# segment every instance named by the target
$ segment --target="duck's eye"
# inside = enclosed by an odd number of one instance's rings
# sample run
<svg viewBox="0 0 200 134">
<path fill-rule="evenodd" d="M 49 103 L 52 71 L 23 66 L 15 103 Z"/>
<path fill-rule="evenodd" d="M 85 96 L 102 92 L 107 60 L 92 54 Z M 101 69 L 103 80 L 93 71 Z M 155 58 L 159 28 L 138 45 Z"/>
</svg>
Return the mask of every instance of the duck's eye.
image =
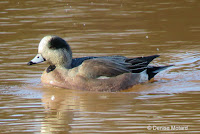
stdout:
<svg viewBox="0 0 200 134">
<path fill-rule="evenodd" d="M 39 58 L 39 56 L 36 57 Z"/>
</svg>

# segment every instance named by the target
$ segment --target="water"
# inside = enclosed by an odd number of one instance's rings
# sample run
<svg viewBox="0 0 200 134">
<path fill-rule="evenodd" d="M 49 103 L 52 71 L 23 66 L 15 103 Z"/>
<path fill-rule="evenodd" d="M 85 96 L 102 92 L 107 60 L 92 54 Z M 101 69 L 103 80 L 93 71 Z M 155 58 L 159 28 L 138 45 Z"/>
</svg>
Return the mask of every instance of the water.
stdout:
<svg viewBox="0 0 200 134">
<path fill-rule="evenodd" d="M 5 0 L 1 0 L 0 5 L 0 92 L 0 133 L 6 134 L 15 133 L 62 133 L 82 133 L 154 133 L 158 132 L 171 133 L 199 133 L 200 117 L 199 113 L 200 107 L 200 101 L 199 97 L 200 93 L 200 27 L 199 2 L 194 0 L 176 1 L 170 1 L 164 2 L 160 0 L 149 1 L 125 0 L 78 1 L 65 1 L 61 0 L 53 1 L 39 1 L 23 0 L 17 1 Z M 48 66 L 45 64 L 40 64 L 32 66 L 27 66 L 26 63 L 34 57 L 37 52 L 38 42 L 46 35 L 57 35 L 67 40 L 73 51 L 73 57 L 113 55 L 123 55 L 129 57 L 145 56 L 149 55 L 158 54 L 162 55 L 152 63 L 155 65 L 163 65 L 174 64 L 175 66 L 157 75 L 154 82 L 137 85 L 130 89 L 122 92 L 114 93 L 108 93 L 88 92 L 44 86 L 40 82 L 40 78 L 42 71 Z"/>
</svg>

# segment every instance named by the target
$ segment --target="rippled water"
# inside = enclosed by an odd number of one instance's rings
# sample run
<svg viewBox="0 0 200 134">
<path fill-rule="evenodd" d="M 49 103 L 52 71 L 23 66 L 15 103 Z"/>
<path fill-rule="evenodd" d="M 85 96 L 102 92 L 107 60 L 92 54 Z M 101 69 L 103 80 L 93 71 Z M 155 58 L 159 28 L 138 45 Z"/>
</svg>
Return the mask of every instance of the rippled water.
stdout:
<svg viewBox="0 0 200 134">
<path fill-rule="evenodd" d="M 0 133 L 64 133 L 136 133 L 140 132 L 145 133 L 154 133 L 158 132 L 173 133 L 185 133 L 200 132 L 200 98 L 199 100 L 200 92 L 200 27 L 199 2 L 195 0 L 175 1 L 170 0 L 164 2 L 160 0 L 148 1 L 142 0 L 118 0 L 84 1 L 79 0 L 66 2 L 62 0 L 50 1 L 45 0 L 41 1 L 23 0 L 18 1 L 8 0 L 0 0 L 0 7 L 0 96 Z M 137 85 L 130 89 L 122 92 L 114 93 L 105 93 L 77 91 L 43 86 L 40 82 L 40 75 L 47 65 L 43 64 L 32 66 L 26 66 L 27 62 L 34 57 L 37 52 L 38 44 L 42 37 L 49 34 L 57 35 L 66 39 L 73 49 L 73 56 L 78 57 L 85 56 L 122 55 L 130 57 L 143 56 L 155 54 L 159 54 L 162 56 L 153 62 L 154 65 L 161 65 L 174 64 L 175 66 L 157 75 L 154 82 Z"/>
</svg>

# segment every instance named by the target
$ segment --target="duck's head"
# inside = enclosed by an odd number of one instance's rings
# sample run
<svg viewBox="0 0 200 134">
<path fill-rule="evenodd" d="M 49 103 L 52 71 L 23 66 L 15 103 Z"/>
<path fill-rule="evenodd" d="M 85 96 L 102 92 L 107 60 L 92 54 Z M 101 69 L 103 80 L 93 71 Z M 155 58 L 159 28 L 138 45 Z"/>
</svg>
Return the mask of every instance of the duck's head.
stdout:
<svg viewBox="0 0 200 134">
<path fill-rule="evenodd" d="M 58 66 L 63 66 L 67 68 L 71 68 L 72 54 L 70 47 L 67 42 L 63 39 L 57 36 L 46 36 L 40 41 L 38 49 L 38 54 L 27 64 L 30 65 L 31 65 L 43 62 L 45 61 L 49 63 L 47 64 Z"/>
</svg>

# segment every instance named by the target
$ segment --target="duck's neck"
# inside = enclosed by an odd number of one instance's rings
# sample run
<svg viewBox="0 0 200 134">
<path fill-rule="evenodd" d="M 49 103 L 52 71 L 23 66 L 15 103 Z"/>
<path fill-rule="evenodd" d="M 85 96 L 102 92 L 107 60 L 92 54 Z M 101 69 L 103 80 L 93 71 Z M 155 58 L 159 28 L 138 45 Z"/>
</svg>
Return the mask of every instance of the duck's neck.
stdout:
<svg viewBox="0 0 200 134">
<path fill-rule="evenodd" d="M 52 66 L 56 66 L 56 68 L 62 68 L 69 69 L 71 68 L 72 58 L 72 54 L 71 50 L 65 51 L 67 50 L 59 50 L 59 54 L 58 52 L 57 56 L 51 58 L 53 59 L 48 61 L 51 67 Z"/>
<path fill-rule="evenodd" d="M 72 58 L 68 59 L 67 62 L 62 66 L 65 67 L 67 69 L 71 69 Z"/>
<path fill-rule="evenodd" d="M 71 69 L 72 59 L 72 53 L 71 49 L 69 49 L 65 56 L 66 56 L 64 62 L 64 67 L 68 69 Z"/>
<path fill-rule="evenodd" d="M 71 58 L 66 60 L 65 60 L 58 64 L 53 65 L 55 64 L 50 64 L 51 66 L 55 66 L 61 68 L 70 69 L 71 67 L 72 59 Z"/>
<path fill-rule="evenodd" d="M 57 63 L 56 66 L 57 67 L 69 69 L 71 68 L 72 58 L 72 53 L 70 49 L 66 52 L 62 52 L 64 53 L 62 58 L 61 56 L 59 59 L 58 65 Z"/>
<path fill-rule="evenodd" d="M 46 70 L 47 74 L 48 73 L 52 71 L 57 68 L 63 69 L 67 70 L 65 69 L 71 69 L 71 62 L 67 62 L 66 64 L 62 64 L 60 65 L 61 64 L 57 65 L 50 64 L 50 65 Z"/>
</svg>

